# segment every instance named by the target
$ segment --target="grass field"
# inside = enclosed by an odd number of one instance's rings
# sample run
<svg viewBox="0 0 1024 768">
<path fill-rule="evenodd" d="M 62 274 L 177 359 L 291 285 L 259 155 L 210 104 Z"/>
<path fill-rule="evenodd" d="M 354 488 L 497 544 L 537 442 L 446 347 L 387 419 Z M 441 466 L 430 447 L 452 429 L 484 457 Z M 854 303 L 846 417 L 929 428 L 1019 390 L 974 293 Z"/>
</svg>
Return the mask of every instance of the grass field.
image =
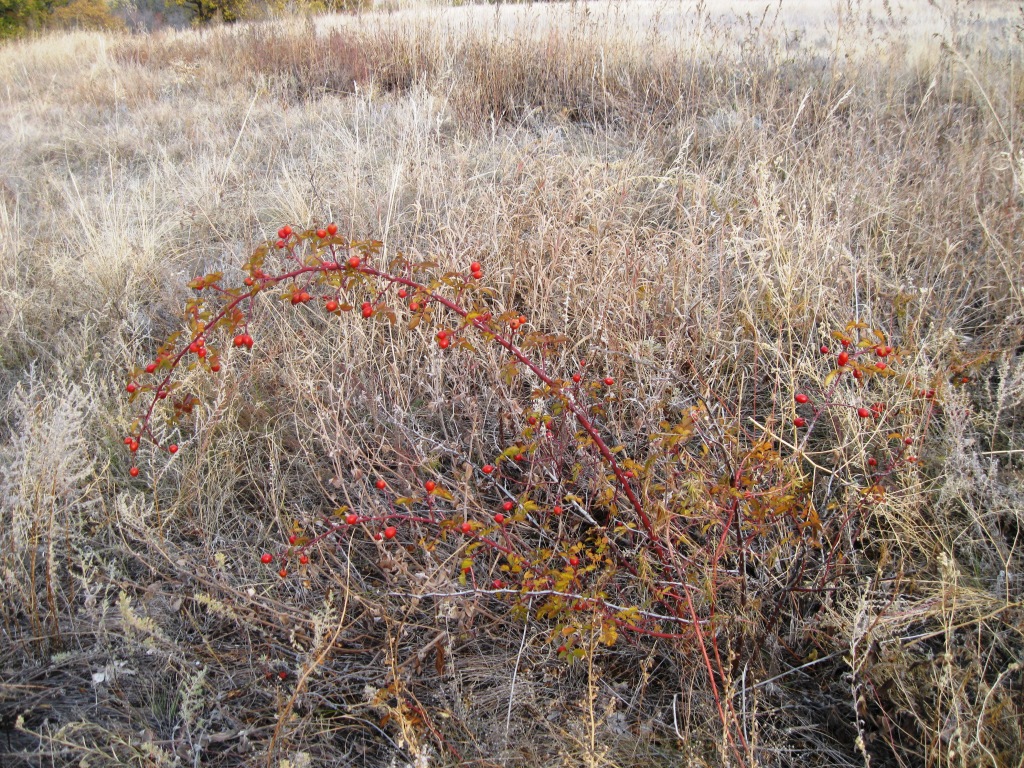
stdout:
<svg viewBox="0 0 1024 768">
<path fill-rule="evenodd" d="M 1024 86 L 1020 10 L 1011 2 L 676 3 L 642 2 L 403 8 L 139 36 L 73 33 L 10 41 L 0 53 L 0 765 L 535 766 L 1024 766 Z M 600 596 L 662 617 L 660 637 L 550 611 L 541 590 L 509 598 L 459 581 L 465 543 L 453 536 L 427 548 L 410 525 L 392 543 L 359 534 L 323 541 L 283 580 L 259 555 L 286 552 L 288 535 L 310 536 L 341 505 L 371 516 L 384 507 L 373 480 L 413 496 L 429 476 L 453 491 L 458 516 L 488 522 L 503 489 L 477 471 L 551 404 L 504 374 L 500 349 L 438 350 L 431 330 L 289 307 L 264 295 L 251 321 L 252 352 L 225 347 L 219 377 L 183 376 L 205 399 L 189 420 L 157 436 L 182 446 L 173 458 L 144 444 L 134 459 L 122 442 L 143 407 L 124 393 L 131 375 L 181 323 L 191 277 L 218 269 L 237 286 L 248 254 L 286 222 L 300 230 L 333 221 L 346 238 L 379 238 L 388 257 L 401 252 L 456 271 L 481 261 L 495 311 L 524 312 L 533 327 L 566 338 L 545 364 L 565 378 L 585 356 L 588 375 L 615 377 L 595 418 L 606 441 L 636 462 L 638 494 L 657 519 L 647 539 L 618 494 L 605 497 L 605 525 L 587 504 L 535 523 L 539 552 L 580 552 L 597 564 L 595 541 L 616 542 Z M 581 497 L 609 487 L 585 440 L 567 430 L 565 449 Z M 509 470 L 505 492 L 525 487 L 545 510 L 554 500 L 543 470 Z M 832 375 L 842 335 L 864 343 L 864 379 Z M 476 555 L 470 576 L 490 584 L 501 558 Z M 673 591 L 686 591 L 693 615 L 664 617 Z M 672 567 L 651 557 L 655 541 L 678 549 Z M 658 436 L 678 426 L 685 434 L 674 454 Z M 874 343 L 895 349 L 877 369 Z M 880 419 L 856 413 L 878 402 Z"/>
</svg>

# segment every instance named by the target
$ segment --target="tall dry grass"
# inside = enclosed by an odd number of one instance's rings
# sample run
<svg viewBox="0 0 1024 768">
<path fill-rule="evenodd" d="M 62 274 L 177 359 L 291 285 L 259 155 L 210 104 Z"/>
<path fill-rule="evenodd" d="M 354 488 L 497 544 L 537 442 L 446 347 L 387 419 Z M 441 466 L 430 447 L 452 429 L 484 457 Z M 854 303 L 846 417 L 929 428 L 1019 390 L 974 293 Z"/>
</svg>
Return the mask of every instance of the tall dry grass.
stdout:
<svg viewBox="0 0 1024 768">
<path fill-rule="evenodd" d="M 151 486 L 130 482 L 121 438 L 134 415 L 122 396 L 124 372 L 178 324 L 188 276 L 214 268 L 235 275 L 249 248 L 283 223 L 338 222 L 343 231 L 454 266 L 480 259 L 503 301 L 568 339 L 566 359 L 583 354 L 629 386 L 632 396 L 608 431 L 635 449 L 664 417 L 698 405 L 737 434 L 763 427 L 785 447 L 793 392 L 821 378 L 820 342 L 855 318 L 885 329 L 907 354 L 906 368 L 943 388 L 943 412 L 922 428 L 921 469 L 900 474 L 861 532 L 842 539 L 842 577 L 825 597 L 757 608 L 724 630 L 748 641 L 723 680 L 755 765 L 1022 765 L 1021 471 L 1024 392 L 1020 18 L 1010 3 L 893 6 L 846 3 L 808 21 L 808 6 L 735 17 L 692 4 L 649 3 L 385 13 L 139 36 L 72 34 L 12 43 L 0 49 L 3 109 L 0 160 L 0 530 L 0 749 L 3 765 L 457 765 L 716 765 L 732 761 L 700 662 L 669 646 L 623 640 L 579 666 L 556 660 L 543 621 L 516 622 L 482 599 L 423 596 L 453 591 L 451 581 L 369 541 L 323 555 L 305 577 L 279 583 L 257 558 L 337 504 L 371 508 L 370 477 L 411 484 L 393 469 L 411 464 L 451 474 L 497 448 L 502 417 L 519 396 L 500 381 L 498 357 L 484 350 L 470 365 L 441 357 L 422 335 L 262 308 L 256 327 L 261 354 L 230 359 L 226 378 L 172 462 L 153 462 Z M 852 418 L 840 417 L 841 432 L 814 446 L 816 463 L 853 473 L 865 456 Z M 838 533 L 850 497 L 825 474 L 811 474 L 825 524 Z M 984 357 L 966 388 L 943 384 L 948 367 Z M 766 562 L 756 579 L 787 584 L 787 562 Z M 905 397 L 893 387 L 880 393 L 897 408 Z"/>
</svg>

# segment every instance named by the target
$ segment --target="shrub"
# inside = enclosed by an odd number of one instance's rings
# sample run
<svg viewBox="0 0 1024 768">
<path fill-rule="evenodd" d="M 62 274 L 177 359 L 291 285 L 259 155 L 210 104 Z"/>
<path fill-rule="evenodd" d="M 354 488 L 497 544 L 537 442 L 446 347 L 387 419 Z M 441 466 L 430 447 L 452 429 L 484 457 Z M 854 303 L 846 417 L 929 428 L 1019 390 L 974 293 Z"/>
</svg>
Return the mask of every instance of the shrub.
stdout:
<svg viewBox="0 0 1024 768">
<path fill-rule="evenodd" d="M 512 621 L 543 621 L 554 653 L 570 663 L 582 661 L 629 634 L 632 642 L 661 643 L 700 659 L 731 750 L 741 761 L 748 748 L 730 697 L 722 695 L 732 668 L 778 628 L 786 602 L 821 603 L 849 569 L 840 551 L 845 540 L 870 541 L 873 508 L 882 503 L 897 474 L 918 471 L 920 448 L 943 395 L 900 369 L 904 353 L 878 329 L 853 321 L 820 346 L 821 378 L 793 396 L 792 436 L 788 441 L 755 420 L 756 432 L 737 427 L 735 403 L 723 403 L 726 415 L 716 419 L 707 408 L 693 407 L 664 420 L 657 431 L 617 444 L 607 430 L 623 423 L 624 389 L 604 368 L 601 349 L 578 361 L 564 353 L 565 338 L 547 333 L 515 308 L 503 306 L 477 261 L 456 272 L 397 254 L 383 264 L 380 241 L 345 241 L 333 226 L 299 232 L 282 226 L 275 241 L 258 246 L 244 266 L 243 284 L 229 287 L 221 271 L 197 277 L 188 284 L 198 294 L 185 305 L 186 327 L 159 347 L 152 361 L 131 371 L 126 391 L 145 408 L 124 442 L 134 456 L 146 442 L 171 457 L 180 447 L 169 439 L 210 395 L 224 366 L 259 347 L 252 324 L 261 304 L 276 299 L 332 322 L 349 317 L 428 331 L 443 354 L 473 357 L 482 345 L 494 345 L 505 355 L 500 376 L 510 398 L 503 410 L 515 414 L 494 451 L 466 457 L 470 464 L 420 468 L 407 463 L 359 467 L 355 480 L 373 500 L 364 506 L 341 505 L 315 519 L 297 521 L 279 552 L 252 553 L 284 579 L 301 574 L 326 553 L 355 537 L 369 537 L 383 547 L 402 547 L 429 579 L 451 577 L 470 595 L 487 598 Z M 811 444 L 847 430 L 859 437 L 830 468 L 808 458 Z M 810 481 L 815 470 L 830 473 L 836 485 L 824 492 Z M 960 365 L 953 383 L 970 381 Z M 141 477 L 140 462 L 129 469 L 133 478 Z"/>
</svg>

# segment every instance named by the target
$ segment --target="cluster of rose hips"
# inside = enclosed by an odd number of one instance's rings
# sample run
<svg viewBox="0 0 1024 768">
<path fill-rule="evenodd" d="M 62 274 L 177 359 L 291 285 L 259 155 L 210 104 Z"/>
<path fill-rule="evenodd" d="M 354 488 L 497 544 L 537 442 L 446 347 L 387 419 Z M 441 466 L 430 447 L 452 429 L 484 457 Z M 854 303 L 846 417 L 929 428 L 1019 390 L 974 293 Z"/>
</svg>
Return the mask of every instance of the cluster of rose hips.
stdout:
<svg viewBox="0 0 1024 768">
<path fill-rule="evenodd" d="M 837 370 L 830 376 L 837 378 L 852 367 L 852 376 L 859 381 L 864 378 L 866 368 L 859 366 L 851 366 L 851 362 L 862 356 L 873 353 L 876 360 L 872 366 L 876 372 L 885 372 L 890 366 L 889 359 L 898 351 L 886 343 L 864 347 L 859 351 L 849 352 L 852 341 L 848 336 L 838 336 L 843 349 L 836 355 Z M 840 405 L 830 400 L 834 387 L 826 391 L 823 404 L 813 404 L 808 394 L 801 392 L 795 394 L 794 399 L 798 407 L 810 404 L 812 411 L 811 421 L 799 414 L 795 416 L 792 423 L 797 428 L 812 426 L 826 407 Z M 912 464 L 918 461 L 916 456 L 907 454 L 907 449 L 915 443 L 914 438 L 897 434 L 889 437 L 901 439 L 898 450 L 890 453 L 890 460 L 885 470 L 890 471 L 903 462 Z M 854 409 L 859 419 L 881 421 L 888 410 L 885 402 L 875 402 L 865 406 L 844 406 Z M 936 396 L 935 390 L 915 387 L 908 385 L 915 396 L 932 402 Z M 872 456 L 868 458 L 867 463 L 872 470 L 877 471 L 879 460 Z M 830 350 L 826 344 L 820 347 L 821 354 L 829 354 Z"/>
<path fill-rule="evenodd" d="M 209 331 L 203 323 L 198 325 L 200 333 L 187 347 L 187 351 L 206 361 L 211 372 L 218 372 L 221 366 L 216 354 L 211 355 L 206 345 L 206 339 L 202 334 Z M 163 364 L 168 363 L 173 368 L 181 357 L 170 353 L 159 355 L 144 368 L 146 374 L 154 374 Z M 257 267 L 243 280 L 246 286 L 251 288 L 261 281 L 268 284 L 276 280 Z M 292 235 L 297 235 L 288 224 L 277 230 L 278 239 L 274 245 L 279 249 L 287 248 Z M 311 302 L 312 296 L 308 290 L 293 287 L 289 300 L 293 306 Z M 252 349 L 255 341 L 249 333 L 244 331 L 235 335 L 232 342 L 234 347 Z M 437 338 L 440 349 L 449 349 L 455 337 L 455 332 L 447 329 L 438 332 Z M 333 237 L 338 233 L 338 226 L 332 223 L 327 226 L 316 230 L 316 236 L 322 240 Z M 202 276 L 190 281 L 189 286 L 200 291 L 208 287 L 220 287 Z M 376 309 L 371 301 L 363 301 L 360 307 L 362 317 L 368 319 L 374 315 Z M 329 298 L 324 305 L 327 312 L 336 313 L 347 307 L 340 304 L 336 298 Z M 469 272 L 473 279 L 480 280 L 483 276 L 482 265 L 477 261 L 470 263 Z M 353 254 L 343 264 L 352 270 L 358 270 L 363 262 L 359 256 Z M 126 437 L 126 444 L 135 446 L 134 451 L 138 450 L 139 441 L 145 431 L 144 424 L 138 435 Z M 326 261 L 321 264 L 323 271 L 335 271 L 343 268 L 337 261 Z M 138 381 L 130 380 L 125 387 L 131 396 L 141 391 Z M 512 319 L 509 325 L 513 331 L 525 324 L 527 320 L 525 316 Z M 410 302 L 409 309 L 416 312 L 429 300 L 423 298 Z M 162 385 L 156 388 L 155 399 L 166 399 L 169 393 L 167 388 Z M 410 293 L 403 287 L 397 290 L 399 298 L 406 299 Z M 133 466 L 130 472 L 133 477 L 138 476 L 139 468 Z M 490 322 L 490 314 L 486 313 L 480 318 L 485 322 Z"/>
<path fill-rule="evenodd" d="M 880 344 L 873 347 L 851 352 L 849 351 L 852 341 L 848 336 L 840 337 L 840 343 L 843 349 L 837 354 L 836 361 L 838 368 L 842 371 L 853 360 L 872 351 L 879 359 L 873 364 L 876 371 L 885 371 L 888 367 L 886 359 L 897 351 L 892 346 Z M 858 381 L 864 378 L 864 371 L 858 367 L 853 367 L 852 376 Z M 830 354 L 830 348 L 823 344 L 820 348 L 821 354 Z"/>
<path fill-rule="evenodd" d="M 420 518 L 410 515 L 396 513 L 379 518 L 362 516 L 349 511 L 343 518 L 344 525 L 336 524 L 330 525 L 327 531 L 315 537 L 304 540 L 295 534 L 289 536 L 288 543 L 290 550 L 278 556 L 281 562 L 279 577 L 286 578 L 289 574 L 286 564 L 290 556 L 298 552 L 299 565 L 306 565 L 310 562 L 307 550 L 327 537 L 357 525 L 367 523 L 388 523 L 373 534 L 374 541 L 393 540 L 399 532 L 394 518 L 411 520 L 439 525 L 450 523 L 450 519 L 442 517 Z M 505 500 L 491 518 L 496 526 L 504 526 L 510 519 L 507 515 L 516 509 L 516 502 Z M 454 528 L 464 535 L 477 537 L 478 524 L 465 519 Z M 433 510 L 433 495 L 439 491 L 436 481 L 428 480 L 422 485 L 427 495 L 426 504 Z M 492 463 L 481 466 L 481 472 L 486 476 L 491 476 L 496 468 Z M 260 559 L 263 564 L 271 565 L 276 557 L 268 552 L 262 554 Z M 379 491 L 388 490 L 387 482 L 378 478 L 373 485 Z M 486 532 L 482 531 L 478 539 L 485 545 L 495 548 L 495 543 L 485 537 Z M 575 554 L 566 558 L 570 566 L 577 567 L 581 561 Z M 555 504 L 550 511 L 555 516 L 560 516 L 563 511 L 561 505 Z M 506 584 L 498 579 L 492 582 L 494 589 L 502 589 Z M 462 569 L 465 574 L 471 569 L 465 564 Z"/>
</svg>

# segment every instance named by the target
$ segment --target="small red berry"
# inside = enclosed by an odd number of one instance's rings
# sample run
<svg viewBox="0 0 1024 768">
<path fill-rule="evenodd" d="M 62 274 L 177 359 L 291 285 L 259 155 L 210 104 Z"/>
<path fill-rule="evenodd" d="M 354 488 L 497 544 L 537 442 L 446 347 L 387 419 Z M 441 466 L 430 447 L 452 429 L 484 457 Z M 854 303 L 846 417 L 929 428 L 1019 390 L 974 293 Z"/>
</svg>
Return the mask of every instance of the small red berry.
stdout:
<svg viewBox="0 0 1024 768">
<path fill-rule="evenodd" d="M 302 554 L 299 558 L 299 562 L 304 565 L 309 563 L 309 558 L 306 554 Z"/>
<path fill-rule="evenodd" d="M 879 370 L 885 370 L 887 366 L 887 364 L 881 361 L 877 361 L 879 362 L 876 362 L 875 367 Z"/>
<path fill-rule="evenodd" d="M 905 445 L 912 445 L 914 441 L 912 437 L 906 437 L 903 441 Z"/>
<path fill-rule="evenodd" d="M 575 567 L 579 565 L 579 558 L 575 556 L 573 556 L 569 558 L 569 564 L 573 567 Z"/>
<path fill-rule="evenodd" d="M 849 354 L 844 351 L 839 354 L 837 358 L 837 364 L 841 367 L 845 366 L 849 360 Z"/>
<path fill-rule="evenodd" d="M 841 344 L 844 348 L 848 347 L 851 343 L 851 340 L 847 338 L 843 338 L 842 340 L 841 338 Z"/>
<path fill-rule="evenodd" d="M 373 308 L 369 302 L 364 302 L 361 306 L 361 313 L 364 318 L 368 318 L 372 316 L 373 312 Z"/>
<path fill-rule="evenodd" d="M 290 535 L 288 540 L 289 544 L 294 546 L 297 542 L 298 539 L 296 535 L 292 534 L 294 535 Z"/>
<path fill-rule="evenodd" d="M 916 456 L 906 456 L 906 461 L 910 463 L 914 463 L 918 460 Z"/>
<path fill-rule="evenodd" d="M 436 487 L 436 483 L 429 480 L 425 482 L 424 487 L 427 493 L 433 493 Z"/>
<path fill-rule="evenodd" d="M 354 525 L 358 522 L 358 518 L 356 514 L 350 512 L 345 518 L 345 522 L 349 525 Z"/>
<path fill-rule="evenodd" d="M 495 589 L 503 589 L 504 585 L 503 581 L 499 579 L 492 580 L 492 587 Z"/>
<path fill-rule="evenodd" d="M 438 341 L 438 346 L 442 349 L 446 349 L 450 346 L 451 342 L 448 336 L 442 336 Z"/>
<path fill-rule="evenodd" d="M 581 380 L 581 375 L 578 373 L 576 373 L 572 375 L 572 379 L 574 383 L 579 383 Z"/>
<path fill-rule="evenodd" d="M 208 352 L 209 351 L 205 348 L 200 348 L 197 353 L 198 357 L 202 359 L 206 357 Z"/>
<path fill-rule="evenodd" d="M 133 382 L 129 382 L 126 387 L 127 393 L 134 393 L 138 388 L 137 384 Z"/>
<path fill-rule="evenodd" d="M 878 463 L 876 459 L 874 457 L 870 457 L 868 460 L 868 465 L 872 467 L 876 467 Z"/>
<path fill-rule="evenodd" d="M 240 347 L 245 345 L 245 334 L 239 334 L 234 337 L 233 342 L 234 347 Z"/>
<path fill-rule="evenodd" d="M 612 377 L 608 376 L 609 377 L 605 377 L 603 381 L 605 385 L 610 387 L 614 384 L 614 380 Z"/>
<path fill-rule="evenodd" d="M 467 521 L 461 524 L 460 529 L 463 534 L 468 534 L 471 532 L 472 528 L 471 524 Z"/>
<path fill-rule="evenodd" d="M 330 236 L 334 236 L 338 230 L 337 224 L 331 223 L 326 228 L 327 232 Z"/>
<path fill-rule="evenodd" d="M 216 362 L 212 364 L 211 363 L 210 370 L 215 373 L 220 371 L 221 367 L 219 363 Z"/>
<path fill-rule="evenodd" d="M 130 468 L 129 473 L 131 477 L 137 477 L 139 474 L 139 468 L 136 466 L 134 466 Z"/>
<path fill-rule="evenodd" d="M 473 272 L 477 272 L 481 270 L 481 266 L 479 262 L 473 261 L 470 266 L 470 271 Z"/>
<path fill-rule="evenodd" d="M 285 241 L 282 239 L 280 239 L 276 241 L 275 245 L 277 249 L 283 249 L 285 246 Z"/>
<path fill-rule="evenodd" d="M 287 678 L 287 672 L 283 671 L 282 671 L 278 673 L 278 675 L 279 679 L 283 681 Z"/>
<path fill-rule="evenodd" d="M 269 553 L 264 553 L 261 557 L 261 562 L 264 564 L 270 564 L 273 560 L 273 556 Z"/>
<path fill-rule="evenodd" d="M 797 403 L 804 404 L 808 402 L 810 398 L 805 394 L 799 393 L 795 395 L 795 400 Z"/>
<path fill-rule="evenodd" d="M 794 426 L 801 428 L 806 426 L 806 421 L 803 417 L 798 417 L 793 420 Z"/>
<path fill-rule="evenodd" d="M 138 440 L 133 439 L 129 445 L 130 452 L 137 452 L 140 444 Z"/>
<path fill-rule="evenodd" d="M 496 513 L 493 518 L 495 522 L 500 525 L 504 522 L 505 516 L 501 513 Z"/>
<path fill-rule="evenodd" d="M 130 446 L 134 440 L 135 439 L 131 436 L 126 436 L 123 441 L 126 446 Z"/>
<path fill-rule="evenodd" d="M 299 295 L 299 301 L 304 303 L 311 300 L 311 295 L 306 291 L 302 291 Z"/>
<path fill-rule="evenodd" d="M 552 513 L 557 516 L 561 515 L 563 510 L 561 506 L 557 505 L 552 508 Z"/>
<path fill-rule="evenodd" d="M 861 407 L 857 409 L 857 413 L 860 418 L 870 418 L 871 412 L 867 408 Z"/>
<path fill-rule="evenodd" d="M 875 349 L 875 354 L 879 357 L 884 357 L 888 355 L 887 346 L 877 346 Z"/>
<path fill-rule="evenodd" d="M 390 540 L 394 538 L 397 532 L 397 528 L 393 526 L 389 526 L 384 529 L 383 534 L 385 538 Z"/>
<path fill-rule="evenodd" d="M 327 230 L 322 228 L 316 230 L 316 234 L 318 238 L 323 239 L 327 237 Z"/>
<path fill-rule="evenodd" d="M 407 297 L 408 293 L 406 289 L 403 288 L 398 290 L 398 297 L 403 299 Z"/>
<path fill-rule="evenodd" d="M 567 646 L 563 644 L 558 647 L 557 652 L 557 653 L 561 654 L 566 652 L 567 650 Z"/>
<path fill-rule="evenodd" d="M 482 468 L 482 472 L 489 475 L 490 474 L 494 471 L 494 467 L 490 464 L 485 464 Z"/>
<path fill-rule="evenodd" d="M 145 371 L 150 374 L 154 373 L 157 367 L 157 363 L 151 363 L 146 366 Z"/>
<path fill-rule="evenodd" d="M 325 307 L 326 311 L 332 313 L 337 311 L 339 305 L 337 301 L 333 300 L 326 301 Z"/>
<path fill-rule="evenodd" d="M 414 302 L 410 302 L 409 306 L 410 310 L 414 312 L 419 310 L 419 305 L 417 302 L 413 301 Z"/>
<path fill-rule="evenodd" d="M 358 268 L 361 262 L 359 257 L 354 255 L 348 259 L 348 266 L 354 269 Z"/>
<path fill-rule="evenodd" d="M 169 453 L 173 455 L 177 453 L 179 448 L 177 444 L 171 444 L 168 448 Z"/>
<path fill-rule="evenodd" d="M 925 398 L 928 399 L 934 399 L 935 395 L 935 390 L 933 389 L 929 389 L 925 394 Z"/>
<path fill-rule="evenodd" d="M 478 280 L 482 279 L 483 275 L 482 271 L 477 270 L 479 271 L 474 271 L 472 272 L 472 276 L 473 278 Z"/>
<path fill-rule="evenodd" d="M 854 369 L 852 376 L 857 380 L 861 380 L 863 377 L 863 372 L 859 369 Z"/>
<path fill-rule="evenodd" d="M 829 347 L 823 344 L 820 348 L 820 352 L 823 354 L 828 354 L 829 352 Z"/>
<path fill-rule="evenodd" d="M 382 479 L 378 479 L 375 483 L 375 487 L 379 490 L 384 490 L 386 487 L 386 482 Z"/>
<path fill-rule="evenodd" d="M 278 574 L 282 579 L 287 577 L 288 574 L 287 569 L 283 568 L 279 570 Z M 285 675 L 285 673 L 281 673 L 281 675 Z M 282 679 L 284 679 L 283 676 Z"/>
<path fill-rule="evenodd" d="M 511 511 L 514 507 L 514 503 L 510 500 L 506 500 L 502 505 L 502 509 L 506 512 Z"/>
<path fill-rule="evenodd" d="M 520 453 L 514 456 L 514 460 L 517 462 L 521 462 L 525 460 L 525 458 L 524 454 Z"/>
<path fill-rule="evenodd" d="M 518 320 L 519 319 L 512 319 L 509 323 L 509 325 L 512 331 L 516 331 L 519 328 L 520 324 Z"/>
</svg>

